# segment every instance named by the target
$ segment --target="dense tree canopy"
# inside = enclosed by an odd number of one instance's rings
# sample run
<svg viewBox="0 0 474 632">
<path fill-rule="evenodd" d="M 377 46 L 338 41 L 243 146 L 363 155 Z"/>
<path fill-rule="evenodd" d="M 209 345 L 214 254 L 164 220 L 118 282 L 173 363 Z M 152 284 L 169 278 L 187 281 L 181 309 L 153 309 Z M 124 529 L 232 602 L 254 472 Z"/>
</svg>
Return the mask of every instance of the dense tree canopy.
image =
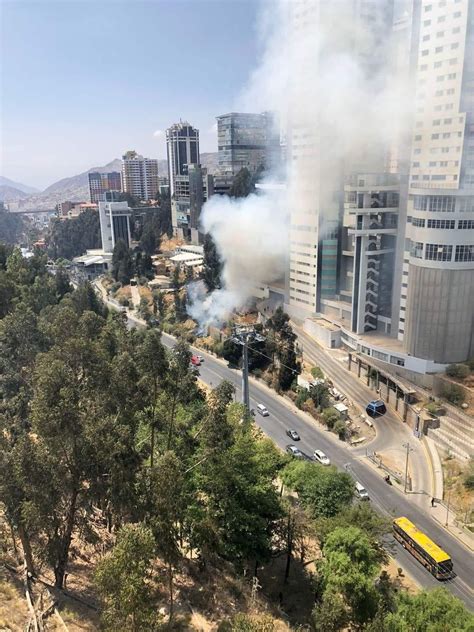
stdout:
<svg viewBox="0 0 474 632">
<path fill-rule="evenodd" d="M 85 253 L 89 249 L 97 249 L 101 247 L 100 224 L 98 211 L 89 209 L 81 213 L 77 218 L 69 219 L 63 219 L 55 218 L 51 221 L 49 231 L 46 239 L 49 256 L 54 259 L 62 258 L 70 260 Z"/>
</svg>

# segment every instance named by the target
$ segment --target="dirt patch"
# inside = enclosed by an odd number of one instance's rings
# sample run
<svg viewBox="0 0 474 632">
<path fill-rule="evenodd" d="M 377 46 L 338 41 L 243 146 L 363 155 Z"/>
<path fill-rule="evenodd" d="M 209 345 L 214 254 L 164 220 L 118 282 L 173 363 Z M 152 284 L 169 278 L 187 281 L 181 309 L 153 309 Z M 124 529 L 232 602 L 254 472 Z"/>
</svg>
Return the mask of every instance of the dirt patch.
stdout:
<svg viewBox="0 0 474 632">
<path fill-rule="evenodd" d="M 400 568 L 397 562 L 392 558 L 390 558 L 388 563 L 382 568 L 388 573 L 398 590 L 407 590 L 408 592 L 413 594 L 418 592 L 422 589 L 419 584 L 412 576 L 402 569 L 402 574 L 398 573 Z"/>
</svg>

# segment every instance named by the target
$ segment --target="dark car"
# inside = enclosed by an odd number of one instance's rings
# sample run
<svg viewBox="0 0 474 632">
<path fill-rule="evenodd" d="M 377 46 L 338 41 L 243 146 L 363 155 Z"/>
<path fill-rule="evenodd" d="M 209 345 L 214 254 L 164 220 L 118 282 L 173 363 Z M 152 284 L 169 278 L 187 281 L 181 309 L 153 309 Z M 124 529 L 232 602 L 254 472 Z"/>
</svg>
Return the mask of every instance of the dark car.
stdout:
<svg viewBox="0 0 474 632">
<path fill-rule="evenodd" d="M 368 405 L 366 409 L 367 415 L 373 418 L 383 416 L 387 411 L 386 406 L 383 400 L 372 400 Z"/>
<path fill-rule="evenodd" d="M 286 432 L 287 436 L 288 436 L 294 441 L 299 441 L 300 439 L 300 437 L 296 430 L 292 429 L 288 429 Z"/>
</svg>

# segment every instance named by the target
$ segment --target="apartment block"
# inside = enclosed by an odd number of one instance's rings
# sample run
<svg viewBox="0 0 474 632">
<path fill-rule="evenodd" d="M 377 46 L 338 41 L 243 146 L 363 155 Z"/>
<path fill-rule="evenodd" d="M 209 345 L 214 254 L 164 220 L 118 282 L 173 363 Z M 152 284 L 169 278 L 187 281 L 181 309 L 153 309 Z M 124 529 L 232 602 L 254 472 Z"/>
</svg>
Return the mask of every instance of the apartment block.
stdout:
<svg viewBox="0 0 474 632">
<path fill-rule="evenodd" d="M 104 201 L 104 193 L 113 191 L 116 192 L 121 192 L 122 188 L 122 181 L 121 174 L 118 172 L 101 173 L 97 172 L 90 172 L 88 176 L 90 199 L 91 203 L 97 203 L 100 201 Z"/>
<path fill-rule="evenodd" d="M 140 200 L 147 201 L 147 200 L 156 199 L 159 190 L 158 161 L 155 159 L 146 158 L 138 154 L 133 150 L 125 153 L 122 158 L 122 179 L 123 191 Z"/>
</svg>

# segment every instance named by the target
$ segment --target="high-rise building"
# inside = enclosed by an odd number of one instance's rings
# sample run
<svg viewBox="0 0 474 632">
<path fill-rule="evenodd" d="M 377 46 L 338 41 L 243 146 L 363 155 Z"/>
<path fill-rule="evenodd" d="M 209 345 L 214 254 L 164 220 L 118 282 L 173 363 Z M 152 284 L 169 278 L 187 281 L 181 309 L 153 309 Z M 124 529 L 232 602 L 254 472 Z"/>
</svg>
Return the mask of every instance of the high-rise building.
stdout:
<svg viewBox="0 0 474 632">
<path fill-rule="evenodd" d="M 219 174 L 235 176 L 245 166 L 252 174 L 262 168 L 277 169 L 280 159 L 280 140 L 274 117 L 271 113 L 237 113 L 233 112 L 217 117 L 218 151 L 218 158 Z"/>
<path fill-rule="evenodd" d="M 463 361 L 474 355 L 474 53 L 474 4 L 468 0 L 438 2 L 423 0 L 421 4 L 418 56 L 416 63 L 416 108 L 411 147 L 411 162 L 409 171 L 404 278 L 401 289 L 400 319 L 398 325 L 398 337 L 410 355 L 443 364 Z"/>
<path fill-rule="evenodd" d="M 101 202 L 99 204 L 99 212 L 102 246 L 102 250 L 106 253 L 112 253 L 118 240 L 123 240 L 129 248 L 131 242 L 130 219 L 131 211 L 126 202 Z"/>
<path fill-rule="evenodd" d="M 166 131 L 167 153 L 169 176 L 170 193 L 172 198 L 179 192 L 179 185 L 176 184 L 176 179 L 182 176 L 187 176 L 188 172 L 188 164 L 200 164 L 199 143 L 199 130 L 193 127 L 187 122 L 182 122 L 174 124 Z"/>
<path fill-rule="evenodd" d="M 175 124 L 166 130 L 167 152 L 172 213 L 172 223 L 175 233 L 184 238 L 190 238 L 190 215 L 191 211 L 190 198 L 190 187 L 189 168 L 193 165 L 199 165 L 200 161 L 199 148 L 199 131 L 188 123 L 182 122 Z"/>
<path fill-rule="evenodd" d="M 144 201 L 156 198 L 159 190 L 158 165 L 158 161 L 155 159 L 146 158 L 138 154 L 134 151 L 127 151 L 122 158 L 122 181 L 123 191 L 134 197 Z"/>
<path fill-rule="evenodd" d="M 305 125 L 289 116 L 288 142 L 289 189 L 297 194 L 298 203 L 291 209 L 290 258 L 286 292 L 287 310 L 302 317 L 321 317 L 340 327 L 341 340 L 346 346 L 390 364 L 420 372 L 441 370 L 447 363 L 460 362 L 474 356 L 474 7 L 469 0 L 406 0 L 396 5 L 389 29 L 386 17 L 391 15 L 390 2 L 371 3 L 369 14 L 379 11 L 386 44 L 382 50 L 396 77 L 414 97 L 411 116 L 383 157 L 365 150 L 345 163 L 343 172 L 338 164 L 328 165 L 325 132 L 314 123 Z M 314 0 L 301 0 L 289 23 L 297 38 L 310 19 L 319 19 L 328 5 Z M 367 19 L 364 1 L 357 10 L 363 11 L 358 19 Z M 304 89 L 295 90 L 301 103 Z M 372 73 L 369 55 L 366 67 Z"/>
<path fill-rule="evenodd" d="M 91 203 L 97 203 L 104 200 L 104 194 L 111 191 L 120 192 L 122 189 L 121 173 L 117 172 L 102 173 L 96 172 L 90 172 L 88 175 L 90 198 Z"/>
</svg>

